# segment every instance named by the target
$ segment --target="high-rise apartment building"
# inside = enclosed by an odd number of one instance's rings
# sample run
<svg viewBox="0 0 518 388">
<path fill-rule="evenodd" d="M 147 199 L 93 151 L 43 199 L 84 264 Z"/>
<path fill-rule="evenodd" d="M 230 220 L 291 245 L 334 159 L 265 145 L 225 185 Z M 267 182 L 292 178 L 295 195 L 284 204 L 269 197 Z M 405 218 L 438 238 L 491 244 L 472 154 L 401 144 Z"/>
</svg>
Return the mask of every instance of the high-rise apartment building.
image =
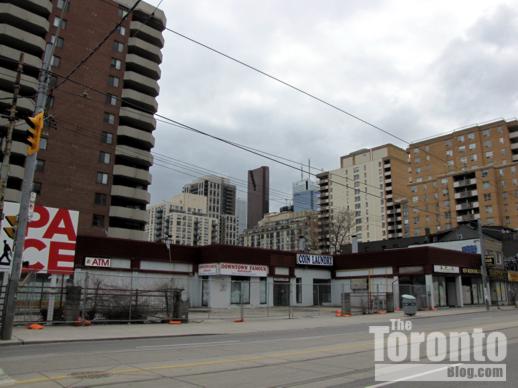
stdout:
<svg viewBox="0 0 518 388">
<path fill-rule="evenodd" d="M 253 228 L 263 217 L 263 216 L 269 212 L 269 167 L 263 166 L 256 169 L 248 171 L 248 183 L 247 204 L 248 208 L 247 215 L 247 228 Z"/>
<path fill-rule="evenodd" d="M 149 241 L 170 241 L 174 244 L 195 246 L 208 245 L 217 241 L 219 230 L 218 219 L 208 215 L 207 204 L 207 197 L 200 195 L 186 193 L 182 193 L 160 204 L 149 206 L 148 213 L 149 220 L 146 227 L 147 237 Z"/>
<path fill-rule="evenodd" d="M 293 184 L 293 199 L 292 197 L 294 212 L 310 210 L 316 211 L 319 207 L 318 199 L 319 197 L 319 185 L 308 178 L 306 178 L 294 183 Z"/>
<path fill-rule="evenodd" d="M 78 68 L 68 82 L 63 79 L 119 22 L 123 16 L 135 4 L 133 0 L 108 0 L 70 1 L 65 9 L 65 0 L 41 1 L 26 0 L 1 2 L 0 23 L 4 33 L 0 37 L 0 55 L 16 61 L 20 49 L 26 52 L 25 58 L 23 96 L 34 95 L 36 88 L 35 82 L 46 42 L 56 41 L 51 71 L 56 74 L 51 83 L 48 112 L 56 121 L 58 129 L 48 129 L 41 144 L 34 181 L 34 191 L 38 194 L 37 202 L 49 206 L 79 210 L 79 234 L 141 239 L 145 239 L 144 227 L 147 221 L 146 206 L 150 200 L 148 188 L 151 182 L 150 168 L 153 162 L 151 151 L 154 144 L 153 132 L 156 125 L 153 115 L 157 110 L 156 98 L 159 92 L 160 64 L 162 60 L 163 35 L 166 19 L 162 11 L 142 1 L 134 11 L 89 60 Z M 16 132 L 7 200 L 19 199 L 25 152 L 25 146 L 19 142 L 24 133 Z M 33 103 L 26 98 L 19 101 L 21 115 L 32 111 Z M 6 67 L 9 62 L 9 79 L 13 80 L 15 63 L 0 60 Z M 5 85 L 3 98 L 10 95 L 12 86 Z M 2 100 L 4 107 L 10 102 Z"/>
<path fill-rule="evenodd" d="M 37 92 L 38 78 L 49 29 L 49 18 L 53 7 L 51 1 L 26 1 L 13 0 L 0 2 L 0 109 L 4 115 L 0 120 L 0 134 L 2 141 L 0 164 L 2 162 L 5 137 L 7 133 L 8 120 L 4 117 L 9 111 L 13 94 L 17 68 L 20 55 L 23 52 L 23 74 L 21 78 L 21 87 L 17 105 L 17 111 L 18 117 L 28 116 L 32 114 L 34 109 L 34 96 Z M 19 202 L 24 172 L 24 166 L 27 147 L 24 141 L 26 126 L 15 126 L 11 151 L 9 175 L 5 195 L 6 201 Z"/>
<path fill-rule="evenodd" d="M 307 251 L 315 252 L 318 248 L 318 212 L 314 211 L 302 211 L 298 212 L 288 211 L 276 213 L 269 213 L 252 228 L 245 230 L 243 238 L 244 242 L 244 246 L 283 250 L 288 251 L 299 251 L 300 247 L 300 240 L 303 239 Z"/>
<path fill-rule="evenodd" d="M 240 198 L 236 198 L 236 214 L 238 226 L 238 233 L 240 234 L 246 229 L 247 225 L 247 204 L 246 200 Z"/>
<path fill-rule="evenodd" d="M 215 242 L 231 245 L 236 245 L 238 241 L 238 232 L 236 214 L 236 186 L 230 183 L 229 179 L 215 176 L 204 176 L 184 186 L 183 191 L 189 193 L 201 195 L 207 197 L 208 203 L 208 216 L 219 219 L 219 236 Z"/>
<path fill-rule="evenodd" d="M 459 130 L 452 133 L 411 144 L 409 148 L 410 163 L 409 172 L 409 223 L 411 235 L 417 236 L 454 228 L 460 223 L 474 221 L 480 219 L 483 225 L 495 225 L 514 228 L 518 228 L 518 121 L 499 120 L 488 123 Z"/>
<path fill-rule="evenodd" d="M 319 222 L 320 228 L 320 248 L 322 252 L 329 252 L 337 249 L 336 242 L 339 229 L 337 223 L 344 221 L 348 223 L 343 230 L 345 234 L 340 239 L 342 243 L 348 243 L 353 235 L 356 235 L 359 241 L 370 241 L 390 238 L 401 237 L 407 234 L 406 225 L 408 221 L 406 207 L 408 170 L 407 154 L 404 150 L 393 145 L 389 144 L 374 148 L 360 150 L 341 157 L 339 169 L 319 174 L 320 198 Z M 348 217 L 341 217 L 345 213 Z"/>
</svg>

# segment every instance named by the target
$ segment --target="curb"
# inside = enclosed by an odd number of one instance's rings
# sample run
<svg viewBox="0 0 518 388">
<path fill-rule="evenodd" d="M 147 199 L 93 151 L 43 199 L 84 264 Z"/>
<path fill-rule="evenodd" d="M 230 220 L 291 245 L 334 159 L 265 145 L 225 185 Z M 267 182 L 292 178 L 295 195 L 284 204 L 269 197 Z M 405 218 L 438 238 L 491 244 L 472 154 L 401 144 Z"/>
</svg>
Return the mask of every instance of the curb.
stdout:
<svg viewBox="0 0 518 388">
<path fill-rule="evenodd" d="M 178 334 L 168 335 L 170 334 L 162 335 L 150 335 L 119 337 L 100 338 L 68 339 L 46 340 L 22 340 L 24 339 L 11 340 L 11 342 L 5 343 L 0 342 L 0 347 L 27 345 L 33 345 L 59 343 L 68 343 L 87 342 L 110 341 L 128 340 L 149 339 L 169 338 L 182 337 L 212 336 L 221 335 L 225 333 L 197 333 L 193 334 Z"/>
</svg>

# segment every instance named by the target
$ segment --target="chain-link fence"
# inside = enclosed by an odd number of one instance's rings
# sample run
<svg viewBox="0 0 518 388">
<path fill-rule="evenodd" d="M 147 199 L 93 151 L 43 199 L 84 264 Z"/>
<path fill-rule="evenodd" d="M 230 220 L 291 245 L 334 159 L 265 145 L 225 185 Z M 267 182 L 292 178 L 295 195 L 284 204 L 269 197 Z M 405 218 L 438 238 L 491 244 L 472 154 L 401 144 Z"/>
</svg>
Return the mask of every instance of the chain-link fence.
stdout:
<svg viewBox="0 0 518 388">
<path fill-rule="evenodd" d="M 334 316 L 338 309 L 341 313 L 362 314 L 394 311 L 394 301 L 391 281 L 379 280 L 377 284 L 372 282 L 372 288 L 351 289 L 351 283 L 343 280 L 317 279 L 286 278 L 281 280 L 269 278 L 249 277 L 213 276 L 199 278 L 188 275 L 178 275 L 146 273 L 134 271 L 92 270 L 76 269 L 75 273 L 59 275 L 23 274 L 16 297 L 16 311 L 15 322 L 19 324 L 36 322 L 59 323 L 164 322 L 173 320 L 190 321 L 201 321 L 212 319 L 235 321 L 253 319 L 292 318 Z"/>
</svg>

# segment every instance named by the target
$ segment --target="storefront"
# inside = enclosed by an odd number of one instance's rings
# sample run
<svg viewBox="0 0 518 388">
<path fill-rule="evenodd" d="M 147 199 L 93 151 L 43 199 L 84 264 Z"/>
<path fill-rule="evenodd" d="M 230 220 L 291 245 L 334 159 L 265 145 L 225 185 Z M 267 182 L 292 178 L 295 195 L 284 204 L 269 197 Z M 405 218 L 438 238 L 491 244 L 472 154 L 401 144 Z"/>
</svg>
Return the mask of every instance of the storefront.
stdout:
<svg viewBox="0 0 518 388">
<path fill-rule="evenodd" d="M 434 265 L 433 270 L 434 270 L 433 277 L 433 300 L 435 304 L 435 307 L 455 307 L 462 304 L 462 295 L 460 292 L 460 287 L 461 281 L 459 267 L 446 265 Z"/>
<path fill-rule="evenodd" d="M 507 271 L 501 269 L 493 268 L 489 268 L 488 272 L 490 287 L 491 299 L 491 303 L 495 305 L 499 305 L 506 304 L 508 300 L 507 289 L 507 282 L 508 278 Z"/>
<path fill-rule="evenodd" d="M 484 304 L 484 296 L 483 287 L 480 269 L 476 268 L 461 268 L 462 282 L 462 289 L 463 301 L 465 305 L 475 305 Z"/>
<path fill-rule="evenodd" d="M 248 305 L 257 306 L 266 305 L 268 301 L 268 294 L 267 279 L 269 272 L 269 267 L 264 265 L 236 263 L 226 263 L 204 263 L 198 265 L 198 274 L 201 284 L 201 300 L 203 306 L 223 308 L 233 305 Z"/>
</svg>

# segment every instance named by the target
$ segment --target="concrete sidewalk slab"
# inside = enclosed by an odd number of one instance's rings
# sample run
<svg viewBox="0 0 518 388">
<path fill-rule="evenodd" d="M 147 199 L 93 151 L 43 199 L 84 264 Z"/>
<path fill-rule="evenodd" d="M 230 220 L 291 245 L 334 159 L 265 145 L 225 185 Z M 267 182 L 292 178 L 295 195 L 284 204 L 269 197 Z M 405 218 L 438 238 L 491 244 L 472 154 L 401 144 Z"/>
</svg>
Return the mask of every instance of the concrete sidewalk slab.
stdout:
<svg viewBox="0 0 518 388">
<path fill-rule="evenodd" d="M 16 327 L 13 332 L 13 339 L 9 341 L 0 341 L 1 345 L 51 343 L 81 341 L 116 340 L 165 337 L 211 335 L 306 329 L 322 327 L 332 327 L 356 324 L 369 324 L 396 318 L 423 319 L 434 317 L 479 313 L 485 312 L 485 307 L 471 307 L 467 308 L 448 309 L 433 311 L 423 311 L 412 317 L 407 317 L 401 312 L 384 314 L 359 315 L 348 317 L 336 317 L 332 314 L 308 318 L 282 319 L 277 318 L 269 319 L 247 320 L 242 323 L 237 323 L 227 320 L 207 320 L 196 323 L 190 323 L 178 325 L 162 324 L 101 324 L 83 327 L 69 326 L 48 326 L 42 330 L 29 330 L 24 327 Z M 513 307 L 505 307 L 500 310 L 517 310 Z"/>
</svg>

